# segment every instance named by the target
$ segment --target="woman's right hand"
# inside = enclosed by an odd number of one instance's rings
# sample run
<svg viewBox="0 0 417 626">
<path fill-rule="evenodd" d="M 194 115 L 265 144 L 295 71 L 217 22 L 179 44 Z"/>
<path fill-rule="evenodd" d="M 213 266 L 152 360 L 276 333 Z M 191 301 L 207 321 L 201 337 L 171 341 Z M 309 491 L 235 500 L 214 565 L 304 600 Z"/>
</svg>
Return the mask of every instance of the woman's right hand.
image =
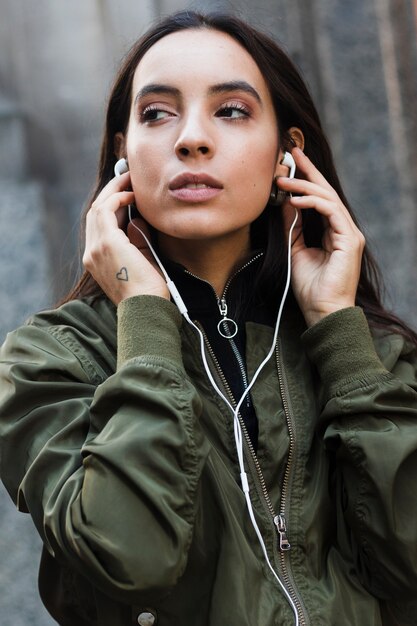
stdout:
<svg viewBox="0 0 417 626">
<path fill-rule="evenodd" d="M 135 202 L 134 191 L 125 191 L 130 184 L 130 173 L 128 172 L 119 177 L 113 178 L 102 190 L 91 206 L 86 218 L 86 246 L 83 258 L 84 267 L 93 277 L 116 307 L 123 300 L 134 295 L 155 295 L 169 299 L 169 291 L 161 274 L 144 239 L 135 227 L 129 224 L 128 235 L 121 229 L 127 220 L 127 205 Z M 148 236 L 147 225 L 143 219 L 136 219 L 132 221 Z"/>
</svg>

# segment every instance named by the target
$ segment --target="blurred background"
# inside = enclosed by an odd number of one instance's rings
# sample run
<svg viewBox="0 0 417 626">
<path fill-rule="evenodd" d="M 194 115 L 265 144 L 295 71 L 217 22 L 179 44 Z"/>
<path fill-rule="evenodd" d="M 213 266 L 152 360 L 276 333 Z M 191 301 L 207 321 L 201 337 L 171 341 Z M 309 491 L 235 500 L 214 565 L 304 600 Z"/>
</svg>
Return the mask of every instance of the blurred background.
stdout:
<svg viewBox="0 0 417 626">
<path fill-rule="evenodd" d="M 189 8 L 226 11 L 238 14 L 271 34 L 287 49 L 307 80 L 326 129 L 345 189 L 386 278 L 387 292 L 386 304 L 413 325 L 417 326 L 417 213 L 417 0 L 209 0 L 189 2 L 180 0 L 67 0 L 0 0 L 1 17 L 0 28 L 0 342 L 7 331 L 23 322 L 30 313 L 52 305 L 69 289 L 79 268 L 78 233 L 79 217 L 95 178 L 106 98 L 115 70 L 132 42 L 156 19 L 175 10 Z M 37 598 L 37 572 L 40 544 L 28 517 L 16 512 L 4 489 L 0 487 L 0 626 L 46 626 L 53 624 Z"/>
</svg>

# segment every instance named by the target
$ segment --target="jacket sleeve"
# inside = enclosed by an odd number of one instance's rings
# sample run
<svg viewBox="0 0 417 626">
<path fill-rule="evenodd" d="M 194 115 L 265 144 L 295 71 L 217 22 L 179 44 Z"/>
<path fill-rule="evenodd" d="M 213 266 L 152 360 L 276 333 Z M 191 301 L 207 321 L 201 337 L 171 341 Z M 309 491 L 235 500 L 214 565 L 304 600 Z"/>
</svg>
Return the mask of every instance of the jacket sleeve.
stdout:
<svg viewBox="0 0 417 626">
<path fill-rule="evenodd" d="M 366 319 L 361 309 L 355 307 L 331 314 L 309 330 L 302 336 L 310 358 L 317 366 L 324 388 L 324 403 L 319 425 L 326 446 L 335 463 L 335 479 L 338 494 L 339 538 L 341 549 L 353 553 L 355 569 L 365 585 L 376 597 L 385 600 L 414 597 L 417 586 L 417 367 L 416 353 L 399 334 L 377 340 L 378 354 L 375 348 Z"/>
<path fill-rule="evenodd" d="M 20 328 L 8 337 L 1 354 L 0 428 L 1 446 L 1 477 L 19 509 L 30 513 L 49 551 L 59 559 L 74 567 L 108 595 L 131 603 L 141 599 L 140 593 L 161 595 L 174 585 L 185 569 L 193 528 L 199 479 L 208 450 L 198 422 L 201 406 L 199 397 L 186 375 L 182 364 L 179 328 L 181 318 L 173 304 L 158 297 L 141 296 L 128 299 L 118 306 L 118 362 L 116 370 L 97 384 L 103 342 L 89 327 L 88 336 L 76 325 L 45 326 L 33 324 Z"/>
</svg>

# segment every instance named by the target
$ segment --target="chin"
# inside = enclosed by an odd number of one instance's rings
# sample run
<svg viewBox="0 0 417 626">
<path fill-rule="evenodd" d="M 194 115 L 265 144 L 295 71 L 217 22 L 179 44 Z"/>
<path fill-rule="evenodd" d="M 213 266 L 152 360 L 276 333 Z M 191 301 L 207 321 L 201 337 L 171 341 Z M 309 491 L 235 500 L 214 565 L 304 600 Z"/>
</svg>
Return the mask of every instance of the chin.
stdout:
<svg viewBox="0 0 417 626">
<path fill-rule="evenodd" d="M 196 228 L 182 228 L 184 229 L 166 230 L 157 230 L 161 235 L 168 238 L 187 241 L 208 241 L 222 239 L 232 237 L 235 233 L 234 231 L 226 232 L 223 230 L 204 228 L 206 229 Z"/>
<path fill-rule="evenodd" d="M 258 214 L 243 216 L 242 213 L 238 214 L 233 214 L 224 209 L 217 211 L 210 210 L 205 212 L 200 209 L 196 209 L 191 213 L 181 215 L 173 216 L 166 220 L 158 220 L 160 224 L 154 224 L 157 230 L 173 237 L 184 238 L 202 239 L 232 235 L 235 233 L 244 231 L 250 228 L 250 224 L 258 217 Z"/>
</svg>

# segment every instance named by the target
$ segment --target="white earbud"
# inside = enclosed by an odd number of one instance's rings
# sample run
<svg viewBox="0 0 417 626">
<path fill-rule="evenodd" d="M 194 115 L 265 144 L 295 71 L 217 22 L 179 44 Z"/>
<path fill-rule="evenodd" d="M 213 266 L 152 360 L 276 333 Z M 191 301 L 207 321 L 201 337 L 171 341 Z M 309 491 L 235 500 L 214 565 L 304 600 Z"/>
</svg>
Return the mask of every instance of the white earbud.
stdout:
<svg viewBox="0 0 417 626">
<path fill-rule="evenodd" d="M 281 159 L 281 164 L 287 166 L 290 170 L 289 174 L 289 178 L 294 178 L 296 169 L 296 165 L 293 157 L 291 153 L 287 151 L 286 151 L 283 156 L 282 161 Z"/>
<path fill-rule="evenodd" d="M 126 159 L 124 158 L 120 158 L 116 163 L 114 167 L 114 172 L 116 177 L 118 177 L 125 173 L 129 171 L 128 163 Z"/>
</svg>

